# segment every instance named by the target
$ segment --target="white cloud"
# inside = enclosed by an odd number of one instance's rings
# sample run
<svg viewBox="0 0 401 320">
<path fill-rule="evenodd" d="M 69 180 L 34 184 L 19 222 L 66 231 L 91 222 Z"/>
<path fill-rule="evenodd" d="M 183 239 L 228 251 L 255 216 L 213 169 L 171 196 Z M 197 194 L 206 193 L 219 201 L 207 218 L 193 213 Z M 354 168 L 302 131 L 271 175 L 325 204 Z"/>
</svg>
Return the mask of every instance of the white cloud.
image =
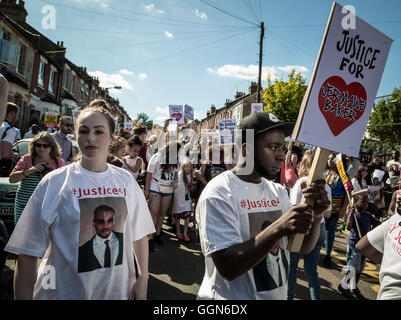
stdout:
<svg viewBox="0 0 401 320">
<path fill-rule="evenodd" d="M 212 74 L 214 74 L 220 77 L 224 77 L 240 79 L 249 81 L 253 80 L 257 80 L 259 70 L 258 65 L 247 65 L 249 66 L 241 65 L 232 65 L 228 64 L 221 67 L 213 68 L 207 68 L 206 71 Z M 289 65 L 287 66 L 266 66 L 262 68 L 262 80 L 266 80 L 268 73 L 271 75 L 272 79 L 278 78 L 291 72 L 294 68 L 296 72 L 300 72 L 304 75 L 309 72 L 308 68 L 304 66 L 293 66 Z"/>
<path fill-rule="evenodd" d="M 141 73 L 140 75 L 139 73 L 139 78 L 142 79 L 147 79 L 148 77 L 146 73 Z"/>
<path fill-rule="evenodd" d="M 118 72 L 122 75 L 133 75 L 133 72 L 130 71 L 126 69 L 123 69 Z"/>
<path fill-rule="evenodd" d="M 165 11 L 161 10 L 162 9 L 157 9 L 153 3 L 152 4 L 146 5 L 144 7 L 145 10 L 149 12 L 155 12 L 161 14 L 165 14 Z"/>
<path fill-rule="evenodd" d="M 163 107 L 165 108 L 157 106 L 155 108 L 155 112 L 163 115 L 169 116 L 169 108 L 167 107 Z"/>
<path fill-rule="evenodd" d="M 170 39 L 174 37 L 175 36 L 171 33 L 167 31 L 164 31 L 165 34 L 167 38 L 171 38 Z"/>
<path fill-rule="evenodd" d="M 99 78 L 100 86 L 104 88 L 117 86 L 121 86 L 123 90 L 124 89 L 132 91 L 134 89 L 133 88 L 129 81 L 124 78 L 124 75 L 128 75 L 126 73 L 124 74 L 120 72 L 124 70 L 124 69 L 119 72 L 120 73 L 114 74 L 108 74 L 101 71 L 97 71 L 89 72 L 88 73 L 90 76 Z M 110 93 L 119 94 L 121 93 L 121 90 L 114 89 L 110 89 Z"/>
<path fill-rule="evenodd" d="M 201 18 L 202 19 L 208 19 L 208 18 L 205 12 L 200 12 L 197 8 L 195 11 L 197 17 Z"/>
</svg>

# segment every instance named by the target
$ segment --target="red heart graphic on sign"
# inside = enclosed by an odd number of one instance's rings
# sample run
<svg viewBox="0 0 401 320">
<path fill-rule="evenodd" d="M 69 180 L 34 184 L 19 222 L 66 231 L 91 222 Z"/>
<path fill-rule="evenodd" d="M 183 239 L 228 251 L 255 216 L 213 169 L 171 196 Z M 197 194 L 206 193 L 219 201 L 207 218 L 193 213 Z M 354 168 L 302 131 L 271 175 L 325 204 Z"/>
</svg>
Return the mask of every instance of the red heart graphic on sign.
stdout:
<svg viewBox="0 0 401 320">
<path fill-rule="evenodd" d="M 182 114 L 180 113 L 174 113 L 170 116 L 173 118 L 175 118 L 178 123 L 181 118 L 182 118 Z"/>
<path fill-rule="evenodd" d="M 366 106 L 366 90 L 360 83 L 354 82 L 347 85 L 345 81 L 339 76 L 332 76 L 323 83 L 318 94 L 318 100 L 319 108 L 325 118 L 330 129 L 334 136 L 337 136 L 347 128 L 354 124 L 364 113 Z"/>
</svg>

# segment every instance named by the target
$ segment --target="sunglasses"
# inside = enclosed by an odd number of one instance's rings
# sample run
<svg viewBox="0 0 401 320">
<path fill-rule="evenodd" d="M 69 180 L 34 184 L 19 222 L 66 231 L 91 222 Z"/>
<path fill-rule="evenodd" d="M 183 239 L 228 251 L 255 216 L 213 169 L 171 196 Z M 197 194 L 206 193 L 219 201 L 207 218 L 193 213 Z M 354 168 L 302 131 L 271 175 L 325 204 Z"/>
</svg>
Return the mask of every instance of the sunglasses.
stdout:
<svg viewBox="0 0 401 320">
<path fill-rule="evenodd" d="M 67 127 L 72 127 L 73 129 L 74 125 L 72 124 L 67 124 L 63 123 L 61 124 Z"/>
<path fill-rule="evenodd" d="M 35 143 L 35 147 L 41 148 L 41 147 L 45 148 L 49 148 L 51 146 L 49 144 L 45 144 Z"/>
</svg>

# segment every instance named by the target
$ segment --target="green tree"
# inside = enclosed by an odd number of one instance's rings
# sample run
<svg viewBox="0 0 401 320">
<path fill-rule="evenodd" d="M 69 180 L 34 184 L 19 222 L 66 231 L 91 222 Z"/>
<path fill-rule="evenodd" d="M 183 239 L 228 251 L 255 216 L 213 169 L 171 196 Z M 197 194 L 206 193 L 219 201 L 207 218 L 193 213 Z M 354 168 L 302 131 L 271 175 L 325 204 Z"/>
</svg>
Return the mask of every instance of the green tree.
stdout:
<svg viewBox="0 0 401 320">
<path fill-rule="evenodd" d="M 383 144 L 392 145 L 399 145 L 401 141 L 401 87 L 394 89 L 392 96 L 381 100 L 374 106 L 368 124 L 367 130 L 371 138 L 379 141 Z"/>
<path fill-rule="evenodd" d="M 148 130 L 152 130 L 153 122 L 154 121 L 149 119 L 151 118 L 145 113 L 138 113 L 135 122 L 136 125 L 141 119 L 142 121 L 142 123 L 146 126 Z"/>
<path fill-rule="evenodd" d="M 302 77 L 300 72 L 296 74 L 294 68 L 288 76 L 288 82 L 276 79 L 273 85 L 270 73 L 267 78 L 267 88 L 262 91 L 263 102 L 266 104 L 264 111 L 274 114 L 281 122 L 295 122 L 297 119 L 301 104 L 307 88 L 305 85 L 306 79 Z"/>
</svg>

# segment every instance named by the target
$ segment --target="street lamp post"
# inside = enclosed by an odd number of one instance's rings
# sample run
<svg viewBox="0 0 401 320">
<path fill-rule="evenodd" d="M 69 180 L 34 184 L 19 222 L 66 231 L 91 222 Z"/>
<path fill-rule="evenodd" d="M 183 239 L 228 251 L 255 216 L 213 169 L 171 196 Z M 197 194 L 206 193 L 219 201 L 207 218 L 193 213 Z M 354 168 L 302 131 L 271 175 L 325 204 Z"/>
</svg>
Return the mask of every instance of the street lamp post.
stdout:
<svg viewBox="0 0 401 320">
<path fill-rule="evenodd" d="M 120 90 L 123 88 L 120 86 L 113 86 L 115 87 L 110 87 L 104 88 L 104 100 L 106 100 L 107 94 L 109 89 L 116 89 Z"/>
</svg>

